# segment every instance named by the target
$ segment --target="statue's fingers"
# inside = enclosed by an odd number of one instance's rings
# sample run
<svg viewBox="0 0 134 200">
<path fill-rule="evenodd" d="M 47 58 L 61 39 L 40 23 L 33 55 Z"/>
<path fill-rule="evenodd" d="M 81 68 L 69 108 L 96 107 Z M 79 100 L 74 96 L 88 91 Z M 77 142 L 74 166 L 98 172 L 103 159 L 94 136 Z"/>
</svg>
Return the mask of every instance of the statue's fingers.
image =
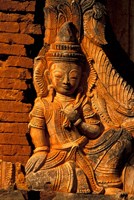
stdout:
<svg viewBox="0 0 134 200">
<path fill-rule="evenodd" d="M 32 164 L 33 162 L 34 164 L 34 161 L 32 157 L 28 160 L 28 161 L 25 167 L 25 168 L 29 168 Z"/>
<path fill-rule="evenodd" d="M 25 167 L 25 171 L 27 171 L 30 167 L 31 163 L 32 162 L 28 161 Z"/>
<path fill-rule="evenodd" d="M 33 169 L 37 161 L 35 163 L 35 159 L 34 162 L 31 160 L 29 160 L 25 167 L 25 170 L 26 174 L 30 173 Z"/>
<path fill-rule="evenodd" d="M 30 173 L 32 170 L 32 166 L 28 165 L 30 166 L 25 167 L 25 170 L 26 174 Z"/>
<path fill-rule="evenodd" d="M 26 174 L 30 173 L 32 171 L 33 167 L 34 167 L 32 163 L 28 165 L 25 167 L 25 170 Z"/>
<path fill-rule="evenodd" d="M 33 172 L 35 172 L 42 167 L 45 161 L 45 159 L 44 158 L 40 158 L 36 163 L 34 167 Z"/>
</svg>

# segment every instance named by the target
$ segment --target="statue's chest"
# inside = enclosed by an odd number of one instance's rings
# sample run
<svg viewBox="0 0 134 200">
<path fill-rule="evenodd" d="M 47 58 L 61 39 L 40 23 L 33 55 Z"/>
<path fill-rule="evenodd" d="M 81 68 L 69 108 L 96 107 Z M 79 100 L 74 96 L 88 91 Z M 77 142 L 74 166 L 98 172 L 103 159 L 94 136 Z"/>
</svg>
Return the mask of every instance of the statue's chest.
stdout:
<svg viewBox="0 0 134 200">
<path fill-rule="evenodd" d="M 51 119 L 48 121 L 47 126 L 48 131 L 51 138 L 55 138 L 56 139 L 60 142 L 64 143 L 76 140 L 77 139 L 81 136 L 80 135 L 77 130 L 69 121 L 66 117 L 63 110 L 65 105 L 63 105 L 57 102 L 54 102 L 50 104 L 50 108 L 52 113 L 51 114 Z"/>
</svg>

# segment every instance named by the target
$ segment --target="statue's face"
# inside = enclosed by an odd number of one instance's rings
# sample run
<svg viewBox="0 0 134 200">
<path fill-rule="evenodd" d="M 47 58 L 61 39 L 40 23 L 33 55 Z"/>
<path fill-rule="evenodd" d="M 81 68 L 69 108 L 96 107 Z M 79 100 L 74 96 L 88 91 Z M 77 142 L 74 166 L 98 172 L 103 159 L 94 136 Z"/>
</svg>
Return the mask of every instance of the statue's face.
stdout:
<svg viewBox="0 0 134 200">
<path fill-rule="evenodd" d="M 60 62 L 62 63 L 56 63 L 51 66 L 50 73 L 50 78 L 53 86 L 57 93 L 58 93 L 69 96 L 73 94 L 77 88 L 79 84 L 81 77 L 81 67 L 74 63 Z"/>
</svg>

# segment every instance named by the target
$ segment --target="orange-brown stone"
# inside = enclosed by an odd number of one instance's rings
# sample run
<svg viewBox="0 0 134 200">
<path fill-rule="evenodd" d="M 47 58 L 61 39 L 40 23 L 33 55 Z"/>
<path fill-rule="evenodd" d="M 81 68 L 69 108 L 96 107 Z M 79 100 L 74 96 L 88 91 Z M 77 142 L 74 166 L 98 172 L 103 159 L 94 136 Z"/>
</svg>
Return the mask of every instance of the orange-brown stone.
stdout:
<svg viewBox="0 0 134 200">
<path fill-rule="evenodd" d="M 11 67 L 7 67 L 5 68 L 0 68 L 0 78 L 13 78 L 22 80 L 31 79 L 31 73 L 27 70 L 29 69 L 24 69 L 12 67 L 10 68 Z"/>
<path fill-rule="evenodd" d="M 27 1 L 21 2 L 9 0 L 4 1 L 6 0 L 0 0 L 0 6 L 1 4 L 0 9 L 1 11 L 8 10 L 11 12 L 12 11 L 16 12 L 18 11 L 25 12 L 23 11 L 31 12 L 35 11 L 35 3 L 37 2 L 33 1 Z"/>
<path fill-rule="evenodd" d="M 0 89 L 0 92 L 1 100 L 5 100 L 16 101 L 22 101 L 24 98 L 23 91 L 16 90 L 4 89 Z"/>
<path fill-rule="evenodd" d="M 32 104 L 27 104 L 20 102 L 13 101 L 9 101 L 3 100 L 5 101 L 0 100 L 0 112 L 7 112 L 22 113 L 26 113 L 30 112 L 32 106 L 30 105 Z"/>
<path fill-rule="evenodd" d="M 11 156 L 9 155 L 14 156 L 16 155 L 17 156 L 24 156 L 22 155 L 27 156 L 29 156 L 31 152 L 31 148 L 30 146 L 18 145 L 14 145 L 8 144 L 6 145 L 0 145 L 0 155 L 7 156 Z"/>
<path fill-rule="evenodd" d="M 27 57 L 12 56 L 9 56 L 5 63 L 5 64 L 7 67 L 10 66 L 16 66 L 26 68 L 32 68 L 33 66 L 33 59 L 31 59 Z"/>
<path fill-rule="evenodd" d="M 30 24 L 25 22 L 21 22 L 19 25 L 20 29 L 20 32 L 24 34 L 27 34 L 38 35 L 42 34 L 41 25 L 37 24 Z"/>
<path fill-rule="evenodd" d="M 15 122 L 13 123 L 5 122 L 1 122 L 0 131 L 0 133 L 4 133 L 6 136 L 6 133 L 15 133 L 19 135 L 25 135 L 28 131 L 28 123 L 19 123 Z M 4 138 L 4 135 L 3 136 Z"/>
<path fill-rule="evenodd" d="M 22 21 L 29 22 L 33 22 L 34 20 L 34 14 L 31 14 L 27 13 L 29 14 L 24 14 L 10 13 L 6 13 L 0 12 L 0 16 L 1 22 L 24 22 Z"/>
<path fill-rule="evenodd" d="M 52 190 L 60 192 L 76 193 L 113 194 L 120 193 L 124 195 L 127 190 L 130 194 L 134 194 L 133 190 L 129 191 L 123 187 L 125 182 L 130 182 L 130 180 L 123 171 L 127 165 L 126 160 L 133 152 L 132 143 L 133 145 L 134 121 L 134 106 L 133 102 L 134 92 L 133 88 L 121 77 L 112 64 L 110 57 L 107 52 L 108 44 L 107 38 L 105 34 L 107 26 L 107 20 L 105 7 L 102 2 L 84 0 L 79 2 L 73 1 L 52 1 L 46 0 L 46 7 L 45 24 L 46 32 L 44 41 L 47 42 L 42 48 L 37 58 L 35 58 L 33 81 L 37 94 L 37 98 L 35 101 L 34 106 L 30 114 L 30 121 L 29 125 L 31 138 L 35 148 L 31 157 L 26 164 L 26 178 L 29 188 L 36 190 L 45 190 L 44 185 L 48 183 Z M 134 174 L 133 161 L 132 163 L 132 175 Z"/>
<path fill-rule="evenodd" d="M 2 145 L 6 144 L 5 145 L 9 144 L 16 145 L 28 145 L 28 142 L 25 136 L 23 136 L 16 134 L 8 133 L 4 134 L 6 133 L 1 133 L 0 135 L 0 139 L 1 145 L 4 144 Z"/>
<path fill-rule="evenodd" d="M 14 79 L 4 78 L 0 78 L 0 89 L 13 89 L 17 90 L 15 89 L 26 90 L 28 88 L 27 85 L 24 80 Z"/>
<path fill-rule="evenodd" d="M 26 113 L 13 113 L 9 112 L 11 113 L 5 112 L 6 113 L 0 112 L 0 121 L 3 122 L 7 122 L 7 121 L 12 123 L 13 122 L 19 122 L 23 123 L 24 122 L 25 123 L 29 121 L 29 115 Z"/>
<path fill-rule="evenodd" d="M 0 32 L 14 33 L 18 33 L 19 31 L 19 24 L 16 22 L 0 22 Z"/>
<path fill-rule="evenodd" d="M 24 46 L 25 45 L 21 45 L 11 44 L 12 45 L 1 43 L 0 46 L 0 54 L 12 55 L 25 56 L 26 56 L 26 50 Z"/>
<path fill-rule="evenodd" d="M 4 161 L 14 163 L 19 162 L 23 165 L 25 165 L 29 157 L 30 156 L 23 156 L 25 155 L 21 156 L 10 156 L 12 155 L 6 156 L 0 155 L 0 159 L 2 159 Z"/>
<path fill-rule="evenodd" d="M 11 33 L 13 34 L 9 33 L 1 33 L 0 36 L 0 43 L 16 44 L 18 44 L 29 45 L 34 43 L 34 39 L 29 35 L 25 34 L 15 34 Z"/>
</svg>

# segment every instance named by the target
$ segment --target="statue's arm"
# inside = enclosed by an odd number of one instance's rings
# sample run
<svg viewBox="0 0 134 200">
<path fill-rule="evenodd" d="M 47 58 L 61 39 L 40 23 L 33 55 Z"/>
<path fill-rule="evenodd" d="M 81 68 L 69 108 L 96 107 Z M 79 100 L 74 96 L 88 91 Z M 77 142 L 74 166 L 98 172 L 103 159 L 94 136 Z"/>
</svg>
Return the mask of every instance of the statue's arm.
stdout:
<svg viewBox="0 0 134 200">
<path fill-rule="evenodd" d="M 93 111 L 89 102 L 88 102 L 84 104 L 82 108 L 82 116 L 80 116 L 81 121 L 77 126 L 77 122 L 74 123 L 80 131 L 81 132 L 86 136 L 91 139 L 97 138 L 101 133 L 101 129 L 100 122 L 96 115 Z"/>
<path fill-rule="evenodd" d="M 78 130 L 80 130 L 80 132 L 86 136 L 91 139 L 95 139 L 96 138 L 100 135 L 101 131 L 101 129 L 99 125 L 97 124 L 91 124 L 87 122 L 81 121 L 82 122 L 77 125 Z"/>
<path fill-rule="evenodd" d="M 96 114 L 93 111 L 90 104 L 87 102 L 82 105 L 82 111 L 79 111 L 79 108 L 77 109 L 71 107 L 70 109 L 68 108 L 64 110 L 64 114 L 65 113 L 67 117 L 70 121 L 81 133 L 82 134 L 86 136 L 91 139 L 97 138 L 101 133 L 102 132 L 102 128 L 100 124 L 100 122 L 97 118 Z"/>
<path fill-rule="evenodd" d="M 31 127 L 30 134 L 30 135 L 32 139 L 32 143 L 33 143 L 35 147 L 35 151 L 34 149 L 35 152 L 40 147 L 46 146 L 44 147 L 49 148 L 47 147 L 48 145 L 46 140 L 45 131 L 46 130 L 42 129 Z"/>
<path fill-rule="evenodd" d="M 49 150 L 48 146 L 48 142 L 46 137 L 45 122 L 44 109 L 40 101 L 36 101 L 33 109 L 30 115 L 31 117 L 30 124 L 29 122 L 30 128 L 30 135 L 35 148 L 34 151 L 33 155 L 31 157 L 28 161 L 26 165 L 26 172 L 27 174 L 31 172 L 32 171 L 34 172 L 41 168 L 45 162 L 48 150 Z"/>
</svg>

